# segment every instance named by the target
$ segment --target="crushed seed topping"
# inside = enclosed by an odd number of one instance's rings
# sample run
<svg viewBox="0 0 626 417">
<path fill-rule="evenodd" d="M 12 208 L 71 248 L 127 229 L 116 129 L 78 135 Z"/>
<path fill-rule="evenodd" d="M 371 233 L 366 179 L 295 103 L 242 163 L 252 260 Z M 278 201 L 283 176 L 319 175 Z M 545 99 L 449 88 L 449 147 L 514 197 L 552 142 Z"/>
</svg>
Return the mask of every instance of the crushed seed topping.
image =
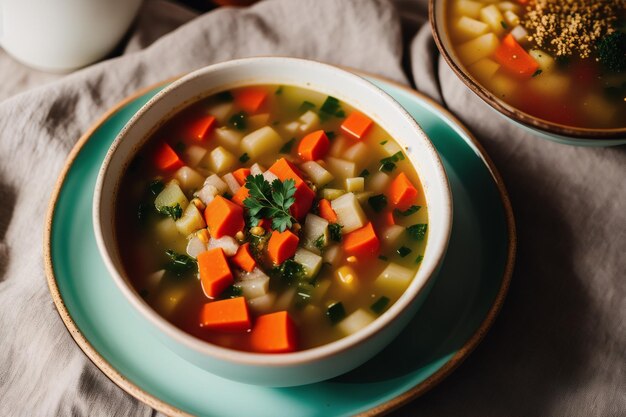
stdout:
<svg viewBox="0 0 626 417">
<path fill-rule="evenodd" d="M 551 52 L 558 56 L 569 56 L 576 55 L 582 58 L 588 58 L 597 40 L 614 31 L 613 25 L 626 9 L 626 0 L 532 0 L 527 7 L 527 12 L 524 18 L 524 25 L 530 32 L 529 40 L 538 46 Z"/>
</svg>

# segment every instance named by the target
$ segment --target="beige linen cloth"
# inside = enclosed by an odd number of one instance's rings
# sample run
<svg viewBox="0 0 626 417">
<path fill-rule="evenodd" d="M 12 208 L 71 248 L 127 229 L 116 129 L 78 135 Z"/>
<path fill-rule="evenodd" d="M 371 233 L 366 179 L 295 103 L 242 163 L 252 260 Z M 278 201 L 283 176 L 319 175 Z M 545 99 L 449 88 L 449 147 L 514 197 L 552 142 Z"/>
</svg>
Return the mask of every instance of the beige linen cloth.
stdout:
<svg viewBox="0 0 626 417">
<path fill-rule="evenodd" d="M 461 367 L 431 392 L 394 412 L 397 416 L 626 416 L 626 148 L 585 149 L 554 144 L 538 139 L 501 119 L 458 81 L 438 55 L 428 28 L 423 26 L 427 8 L 424 0 L 388 1 L 352 0 L 268 0 L 248 9 L 220 9 L 198 17 L 188 10 L 160 1 L 146 2 L 121 55 L 67 76 L 51 75 L 27 69 L 0 52 L 0 296 L 0 416 L 147 416 L 157 413 L 129 396 L 107 379 L 79 350 L 62 324 L 49 296 L 44 277 L 41 242 L 44 216 L 53 185 L 73 144 L 108 108 L 140 88 L 205 65 L 237 57 L 260 55 L 292 55 L 361 69 L 405 83 L 413 79 L 416 87 L 443 103 L 474 131 L 498 166 L 509 189 L 517 221 L 519 247 L 517 263 L 510 292 L 499 318 L 483 342 Z"/>
</svg>

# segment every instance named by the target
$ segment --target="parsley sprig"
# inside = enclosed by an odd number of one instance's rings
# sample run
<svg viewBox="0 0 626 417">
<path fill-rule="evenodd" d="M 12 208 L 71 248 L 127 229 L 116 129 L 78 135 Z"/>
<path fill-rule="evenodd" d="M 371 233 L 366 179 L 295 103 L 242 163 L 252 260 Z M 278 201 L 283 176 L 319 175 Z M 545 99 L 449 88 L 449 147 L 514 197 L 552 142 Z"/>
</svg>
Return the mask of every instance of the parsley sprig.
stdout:
<svg viewBox="0 0 626 417">
<path fill-rule="evenodd" d="M 294 195 L 296 191 L 295 182 L 293 179 L 288 179 L 283 182 L 277 179 L 270 184 L 261 174 L 255 176 L 249 175 L 246 179 L 245 187 L 249 189 L 249 196 L 244 200 L 244 204 L 247 209 L 248 222 L 252 226 L 257 226 L 263 218 L 272 218 L 272 229 L 282 232 L 293 226 L 295 220 L 290 214 L 289 209 L 295 201 Z"/>
</svg>

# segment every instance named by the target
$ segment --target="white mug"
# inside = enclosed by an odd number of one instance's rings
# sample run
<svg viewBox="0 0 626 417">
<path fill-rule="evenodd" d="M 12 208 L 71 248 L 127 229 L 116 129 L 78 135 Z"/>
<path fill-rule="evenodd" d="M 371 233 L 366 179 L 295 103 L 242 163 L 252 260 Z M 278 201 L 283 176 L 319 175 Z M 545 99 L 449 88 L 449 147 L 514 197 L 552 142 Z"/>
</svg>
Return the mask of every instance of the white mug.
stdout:
<svg viewBox="0 0 626 417">
<path fill-rule="evenodd" d="M 47 71 L 60 72 L 70 71 L 97 61 L 111 52 L 120 41 L 130 26 L 138 11 L 142 0 L 0 0 L 0 44 L 10 55 L 29 66 Z"/>
</svg>

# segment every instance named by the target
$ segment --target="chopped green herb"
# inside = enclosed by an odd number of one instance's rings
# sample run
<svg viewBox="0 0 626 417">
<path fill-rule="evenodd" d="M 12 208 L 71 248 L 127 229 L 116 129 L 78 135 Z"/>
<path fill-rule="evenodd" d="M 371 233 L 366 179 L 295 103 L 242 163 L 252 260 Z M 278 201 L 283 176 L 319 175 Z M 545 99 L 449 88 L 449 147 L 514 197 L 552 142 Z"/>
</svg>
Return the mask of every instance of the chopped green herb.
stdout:
<svg viewBox="0 0 626 417">
<path fill-rule="evenodd" d="M 328 225 L 329 231 L 330 239 L 336 242 L 341 242 L 342 239 L 341 230 L 343 226 L 337 223 L 332 223 Z"/>
<path fill-rule="evenodd" d="M 239 160 L 240 162 L 245 163 L 250 159 L 249 155 L 247 153 L 243 153 L 240 157 Z"/>
<path fill-rule="evenodd" d="M 537 69 L 532 75 L 532 77 L 535 77 L 539 75 L 543 72 L 541 69 Z"/>
<path fill-rule="evenodd" d="M 407 217 L 415 213 L 421 209 L 421 206 L 415 205 L 413 205 L 406 210 L 402 211 L 398 209 L 395 209 L 394 212 L 399 215 Z"/>
<path fill-rule="evenodd" d="M 158 179 L 151 181 L 148 187 L 150 193 L 154 196 L 158 195 L 164 188 L 165 186 L 162 180 Z"/>
<path fill-rule="evenodd" d="M 240 112 L 235 114 L 229 119 L 228 124 L 234 128 L 241 131 L 245 130 L 247 126 L 246 115 L 244 112 Z"/>
<path fill-rule="evenodd" d="M 314 285 L 313 284 L 300 281 L 297 285 L 296 292 L 296 307 L 301 308 L 305 306 L 310 300 L 314 289 Z"/>
<path fill-rule="evenodd" d="M 336 324 L 345 318 L 346 314 L 344 306 L 341 302 L 336 302 L 327 307 L 326 315 L 330 320 L 333 325 Z"/>
<path fill-rule="evenodd" d="M 188 272 L 197 271 L 197 261 L 187 255 L 183 254 L 179 254 L 172 250 L 166 250 L 166 255 L 170 258 L 164 269 L 178 276 L 181 276 Z"/>
<path fill-rule="evenodd" d="M 241 287 L 236 285 L 232 285 L 228 287 L 220 294 L 219 298 L 222 299 L 237 298 L 243 296 L 243 291 Z"/>
<path fill-rule="evenodd" d="M 379 169 L 380 171 L 385 172 L 391 172 L 396 168 L 396 164 L 392 162 L 385 162 L 383 163 L 382 163 Z"/>
<path fill-rule="evenodd" d="M 288 284 L 294 284 L 304 279 L 305 275 L 304 267 L 299 263 L 292 259 L 288 259 L 279 266 L 273 268 L 271 272 L 272 276 L 279 278 L 283 280 Z"/>
<path fill-rule="evenodd" d="M 320 235 L 314 242 L 314 246 L 321 251 L 324 249 L 326 243 L 326 239 L 324 235 Z"/>
<path fill-rule="evenodd" d="M 233 196 L 228 192 L 224 192 L 226 193 L 222 194 L 222 197 L 228 200 L 231 200 Z"/>
<path fill-rule="evenodd" d="M 292 139 L 285 143 L 281 148 L 279 152 L 282 154 L 289 154 L 295 142 L 295 138 L 292 138 Z"/>
<path fill-rule="evenodd" d="M 382 211 L 387 205 L 387 199 L 385 195 L 384 194 L 380 194 L 368 198 L 368 202 L 374 211 L 378 213 Z"/>
<path fill-rule="evenodd" d="M 296 191 L 295 182 L 293 179 L 288 179 L 283 182 L 277 179 L 270 184 L 261 174 L 254 176 L 250 175 L 246 178 L 245 187 L 249 189 L 249 196 L 244 200 L 244 204 L 247 209 L 248 222 L 252 226 L 257 226 L 261 219 L 266 218 L 272 218 L 272 229 L 282 232 L 291 227 L 295 221 L 288 210 L 295 201 L 294 195 Z"/>
<path fill-rule="evenodd" d="M 389 142 L 388 141 L 388 140 L 384 140 L 380 142 L 380 145 L 384 145 Z"/>
<path fill-rule="evenodd" d="M 331 140 L 335 138 L 336 137 L 336 133 L 332 131 L 325 131 L 325 133 L 328 139 Z"/>
<path fill-rule="evenodd" d="M 388 261 L 388 258 L 387 257 L 383 255 L 379 255 L 378 258 L 379 259 L 383 261 Z"/>
<path fill-rule="evenodd" d="M 341 108 L 341 104 L 339 100 L 332 96 L 328 96 L 320 108 L 320 119 L 325 120 L 332 116 L 338 117 L 340 118 L 345 117 L 345 112 Z"/>
<path fill-rule="evenodd" d="M 320 200 L 315 199 L 312 204 L 310 211 L 313 214 L 319 215 L 319 202 Z"/>
<path fill-rule="evenodd" d="M 389 304 L 390 300 L 387 296 L 382 296 L 370 306 L 370 310 L 377 314 L 381 314 L 386 309 Z"/>
<path fill-rule="evenodd" d="M 417 224 L 407 227 L 406 229 L 409 234 L 414 240 L 423 240 L 426 234 L 427 230 L 427 224 Z"/>
<path fill-rule="evenodd" d="M 405 246 L 401 246 L 397 251 L 397 252 L 401 257 L 405 257 L 413 251 L 409 248 Z"/>
<path fill-rule="evenodd" d="M 508 25 L 503 21 L 500 21 L 500 23 L 503 29 L 507 30 L 508 29 Z"/>
<path fill-rule="evenodd" d="M 339 118 L 344 118 L 345 116 L 345 111 L 343 110 L 339 110 L 339 111 L 335 113 L 335 116 Z"/>
<path fill-rule="evenodd" d="M 276 89 L 275 94 L 276 95 L 281 95 L 283 91 L 283 86 L 280 86 Z"/>
<path fill-rule="evenodd" d="M 418 264 L 423 260 L 423 255 L 418 255 L 415 260 L 415 263 Z"/>
<path fill-rule="evenodd" d="M 163 215 L 169 216 L 174 220 L 178 220 L 181 216 L 182 218 L 183 211 L 181 207 L 177 202 L 174 206 L 162 206 L 157 208 L 158 212 Z"/>
<path fill-rule="evenodd" d="M 396 163 L 400 161 L 405 159 L 405 157 L 401 150 L 389 157 L 384 158 L 380 160 L 381 165 L 379 169 L 380 171 L 389 172 L 393 171 L 396 167 Z"/>
<path fill-rule="evenodd" d="M 301 105 L 299 109 L 300 112 L 305 112 L 309 110 L 313 109 L 316 107 L 314 103 L 308 101 L 304 101 Z"/>
<path fill-rule="evenodd" d="M 369 176 L 370 174 L 370 172 L 366 169 L 365 169 L 358 175 L 361 177 L 365 178 Z"/>
<path fill-rule="evenodd" d="M 230 102 L 234 100 L 234 98 L 231 92 L 229 91 L 224 91 L 217 94 L 216 95 L 217 100 L 223 102 Z"/>
</svg>

